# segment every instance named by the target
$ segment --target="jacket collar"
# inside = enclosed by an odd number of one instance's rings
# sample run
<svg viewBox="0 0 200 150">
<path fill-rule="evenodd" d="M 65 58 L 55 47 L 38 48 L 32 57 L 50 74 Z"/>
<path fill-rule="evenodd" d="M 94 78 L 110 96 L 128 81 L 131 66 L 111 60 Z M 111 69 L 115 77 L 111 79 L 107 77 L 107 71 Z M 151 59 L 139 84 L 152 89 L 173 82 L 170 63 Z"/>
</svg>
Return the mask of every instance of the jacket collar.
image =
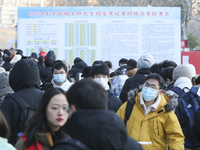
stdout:
<svg viewBox="0 0 200 150">
<path fill-rule="evenodd" d="M 178 87 L 182 89 L 185 87 L 188 87 L 190 90 L 192 86 L 192 83 L 190 79 L 186 77 L 180 77 L 175 81 L 174 86 L 174 87 Z"/>
<path fill-rule="evenodd" d="M 150 74 L 150 68 L 145 68 L 137 70 L 137 73 L 135 74 Z"/>
<path fill-rule="evenodd" d="M 175 96 L 171 96 L 167 97 L 165 93 L 162 93 L 161 96 L 161 100 L 159 105 L 158 106 L 156 111 L 154 111 L 158 113 L 156 114 L 160 114 L 162 113 L 171 111 L 176 107 L 177 103 L 176 98 Z M 135 104 L 140 105 L 140 96 L 141 92 L 140 91 L 142 90 L 138 89 L 135 89 L 128 92 L 128 101 L 132 102 L 133 103 L 137 103 Z M 141 105 L 140 107 L 142 108 Z"/>
</svg>

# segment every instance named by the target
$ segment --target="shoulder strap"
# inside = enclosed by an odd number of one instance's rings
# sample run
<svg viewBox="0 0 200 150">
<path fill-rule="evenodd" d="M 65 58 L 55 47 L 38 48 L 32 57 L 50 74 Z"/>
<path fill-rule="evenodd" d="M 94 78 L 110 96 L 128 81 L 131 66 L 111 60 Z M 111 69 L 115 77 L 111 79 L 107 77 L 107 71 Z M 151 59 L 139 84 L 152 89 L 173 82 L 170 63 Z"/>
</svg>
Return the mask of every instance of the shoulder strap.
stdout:
<svg viewBox="0 0 200 150">
<path fill-rule="evenodd" d="M 124 118 L 125 127 L 127 124 L 127 122 L 129 119 L 134 106 L 134 103 L 131 103 L 129 100 L 127 103 L 125 114 L 125 120 Z"/>
<path fill-rule="evenodd" d="M 197 86 L 192 86 L 192 87 L 190 91 L 197 94 L 199 87 Z"/>
<path fill-rule="evenodd" d="M 25 110 L 28 106 L 29 108 L 29 106 L 24 99 L 23 99 L 19 96 L 17 94 L 13 93 L 14 94 L 10 94 L 9 97 L 11 97 L 18 105 L 22 110 Z"/>
<path fill-rule="evenodd" d="M 180 96 L 182 93 L 185 93 L 183 90 L 178 87 L 173 87 L 171 90 Z"/>
</svg>

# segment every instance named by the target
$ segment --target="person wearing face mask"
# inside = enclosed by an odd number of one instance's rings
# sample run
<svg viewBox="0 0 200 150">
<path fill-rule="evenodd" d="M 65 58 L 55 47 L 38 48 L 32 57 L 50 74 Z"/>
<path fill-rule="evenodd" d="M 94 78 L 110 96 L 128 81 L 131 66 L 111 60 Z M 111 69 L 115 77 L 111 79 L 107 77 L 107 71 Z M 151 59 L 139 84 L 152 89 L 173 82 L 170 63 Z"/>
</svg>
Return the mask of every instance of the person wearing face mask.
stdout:
<svg viewBox="0 0 200 150">
<path fill-rule="evenodd" d="M 126 102 L 120 107 L 117 113 L 124 122 L 126 122 L 126 128 L 129 136 L 130 136 L 140 143 L 144 149 L 157 150 L 159 149 L 166 150 L 169 148 L 172 150 L 184 150 L 184 136 L 182 131 L 178 120 L 173 110 L 175 106 L 174 100 L 175 98 L 170 99 L 162 92 L 163 84 L 164 86 L 164 81 L 161 76 L 155 73 L 152 73 L 147 76 L 141 92 L 133 90 L 128 93 L 128 99 L 133 105 L 131 113 L 130 111 L 130 116 L 127 121 L 126 114 L 126 109 L 130 103 Z"/>
<path fill-rule="evenodd" d="M 109 97 L 108 102 L 108 109 L 113 111 L 116 112 L 117 112 L 117 111 L 122 104 L 121 100 L 115 96 L 113 94 L 110 90 L 110 88 L 108 84 L 109 78 L 109 69 L 107 65 L 103 63 L 104 64 L 97 64 L 92 66 L 90 73 L 95 82 L 99 83 L 108 93 Z"/>
<path fill-rule="evenodd" d="M 62 90 L 67 91 L 68 91 L 68 90 L 71 86 L 74 83 L 69 82 L 67 78 L 67 68 L 65 64 L 61 62 L 57 62 L 59 63 L 54 64 L 52 68 L 52 75 L 53 79 L 52 77 L 51 82 L 47 82 L 42 86 L 42 90 L 46 90 L 45 91 L 50 88 L 53 87 L 61 88 Z"/>
</svg>

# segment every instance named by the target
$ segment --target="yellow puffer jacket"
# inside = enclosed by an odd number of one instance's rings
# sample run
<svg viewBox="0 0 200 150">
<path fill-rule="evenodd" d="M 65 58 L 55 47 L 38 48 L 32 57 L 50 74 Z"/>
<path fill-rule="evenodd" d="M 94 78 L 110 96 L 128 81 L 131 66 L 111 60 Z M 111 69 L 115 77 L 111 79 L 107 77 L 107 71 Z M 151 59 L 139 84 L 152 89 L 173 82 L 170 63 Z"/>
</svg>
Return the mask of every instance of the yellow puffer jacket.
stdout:
<svg viewBox="0 0 200 150">
<path fill-rule="evenodd" d="M 152 144 L 150 145 L 142 145 L 142 147 L 146 150 L 168 150 L 168 146 L 169 146 L 171 150 L 184 150 L 184 136 L 181 129 L 179 122 L 175 114 L 172 110 L 172 108 L 170 111 L 164 108 L 169 108 L 172 103 L 167 107 L 169 99 L 163 94 L 161 94 L 161 101 L 156 111 L 151 112 L 146 116 L 145 117 L 143 109 L 140 104 L 140 94 L 142 93 L 140 93 L 136 95 L 134 107 L 129 119 L 127 122 L 127 131 L 129 136 L 130 136 L 139 142 L 152 142 Z M 124 122 L 125 116 L 125 112 L 127 104 L 127 102 L 126 101 L 119 109 L 117 113 Z"/>
</svg>

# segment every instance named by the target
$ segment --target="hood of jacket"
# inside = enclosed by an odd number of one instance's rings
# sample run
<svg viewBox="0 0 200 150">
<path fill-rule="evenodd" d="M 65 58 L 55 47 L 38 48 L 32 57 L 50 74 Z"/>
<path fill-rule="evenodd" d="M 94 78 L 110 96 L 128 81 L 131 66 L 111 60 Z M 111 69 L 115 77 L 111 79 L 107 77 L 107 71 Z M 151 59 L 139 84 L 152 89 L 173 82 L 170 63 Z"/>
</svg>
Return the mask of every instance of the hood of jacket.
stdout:
<svg viewBox="0 0 200 150">
<path fill-rule="evenodd" d="M 186 87 L 189 89 L 191 89 L 192 85 L 192 83 L 190 79 L 186 77 L 180 77 L 175 81 L 174 86 L 174 87 L 178 87 L 182 89 L 184 89 Z"/>
<path fill-rule="evenodd" d="M 128 138 L 126 130 L 124 125 L 120 118 L 113 112 L 109 111 L 101 110 L 77 110 L 71 117 L 67 122 L 65 128 L 66 133 L 68 133 L 71 137 L 76 139 L 82 142 L 92 149 L 95 150 L 109 150 L 124 149 L 128 141 Z"/>
<path fill-rule="evenodd" d="M 161 98 L 162 96 L 166 101 L 167 102 L 163 105 L 165 112 L 167 112 L 172 111 L 178 104 L 178 103 L 176 95 L 174 95 L 172 96 L 164 92 L 161 94 Z M 131 103 L 136 103 L 136 102 L 135 100 L 140 98 L 135 98 L 139 96 L 140 96 L 141 92 L 141 89 L 133 89 L 135 90 L 130 90 L 128 93 L 128 101 L 133 102 Z M 160 107 L 156 108 L 159 109 L 159 108 Z"/>
<path fill-rule="evenodd" d="M 75 67 L 83 69 L 88 66 L 87 65 L 84 61 L 79 61 L 75 66 Z"/>
<path fill-rule="evenodd" d="M 49 50 L 45 57 L 45 59 L 49 57 L 51 57 L 55 59 L 56 61 L 56 57 L 54 51 L 50 50 L 50 52 Z"/>
<path fill-rule="evenodd" d="M 39 75 L 39 71 L 37 65 L 33 60 L 27 59 L 23 59 L 19 61 L 18 61 L 10 72 L 9 78 L 9 82 L 10 86 L 15 92 L 20 90 L 20 89 L 33 87 L 34 86 L 39 87 L 40 83 Z"/>
</svg>

